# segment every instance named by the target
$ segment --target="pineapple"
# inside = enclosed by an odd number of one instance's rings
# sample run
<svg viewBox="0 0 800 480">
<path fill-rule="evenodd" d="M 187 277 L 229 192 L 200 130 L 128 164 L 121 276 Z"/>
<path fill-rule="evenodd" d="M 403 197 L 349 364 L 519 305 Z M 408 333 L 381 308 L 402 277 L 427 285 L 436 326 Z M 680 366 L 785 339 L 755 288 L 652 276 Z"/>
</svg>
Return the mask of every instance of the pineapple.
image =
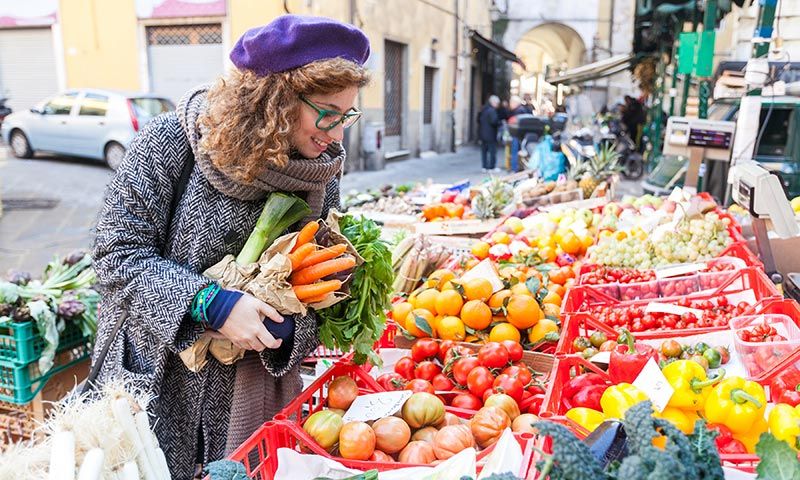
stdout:
<svg viewBox="0 0 800 480">
<path fill-rule="evenodd" d="M 507 183 L 494 177 L 472 200 L 472 209 L 476 216 L 481 219 L 487 219 L 499 217 L 503 209 L 513 201 L 514 195 L 513 188 Z"/>
<path fill-rule="evenodd" d="M 610 176 L 621 171 L 622 167 L 619 164 L 620 154 L 615 150 L 615 145 L 605 145 L 597 154 L 582 165 L 584 167 L 583 174 L 579 182 L 579 187 L 583 190 L 584 198 L 590 198 L 592 194 L 599 184 Z"/>
</svg>

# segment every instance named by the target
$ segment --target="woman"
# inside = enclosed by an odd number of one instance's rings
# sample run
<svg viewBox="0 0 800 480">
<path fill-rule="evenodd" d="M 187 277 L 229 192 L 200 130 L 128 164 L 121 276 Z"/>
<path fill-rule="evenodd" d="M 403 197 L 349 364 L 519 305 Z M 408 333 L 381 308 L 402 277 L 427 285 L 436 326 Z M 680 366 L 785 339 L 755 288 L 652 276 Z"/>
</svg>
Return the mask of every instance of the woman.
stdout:
<svg viewBox="0 0 800 480">
<path fill-rule="evenodd" d="M 221 458 L 299 393 L 301 386 L 297 364 L 318 344 L 316 319 L 311 316 L 284 319 L 274 308 L 244 293 L 223 290 L 200 274 L 229 253 L 239 253 L 253 227 L 270 192 L 290 192 L 305 198 L 316 218 L 326 217 L 328 210 L 339 206 L 339 181 L 345 156 L 341 143 L 344 128 L 354 123 L 361 114 L 353 107 L 358 91 L 369 79 L 363 65 L 369 55 L 369 41 L 359 29 L 323 17 L 282 16 L 266 26 L 247 31 L 229 55 L 236 68 L 211 88 L 202 87 L 186 94 L 175 112 L 155 118 L 138 134 L 110 185 L 98 226 L 94 255 L 96 272 L 105 294 L 98 326 L 98 349 L 104 345 L 123 310 L 129 315 L 113 340 L 99 377 L 101 381 L 122 376 L 156 397 L 148 407 L 156 422 L 155 430 L 174 479 L 193 478 L 196 464 Z M 209 357 L 209 362 L 198 374 L 187 369 L 177 354 L 193 344 L 206 328 L 212 328 L 249 352 L 237 364 L 226 366 Z M 174 212 L 169 212 L 185 164 L 195 162 Z"/>
</svg>

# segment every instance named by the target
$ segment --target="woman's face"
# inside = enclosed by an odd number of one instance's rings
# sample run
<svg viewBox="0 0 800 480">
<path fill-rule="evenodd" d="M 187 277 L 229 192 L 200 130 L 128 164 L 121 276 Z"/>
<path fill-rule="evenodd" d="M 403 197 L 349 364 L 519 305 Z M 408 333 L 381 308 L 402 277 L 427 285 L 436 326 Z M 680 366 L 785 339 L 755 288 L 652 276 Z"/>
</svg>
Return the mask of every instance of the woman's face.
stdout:
<svg viewBox="0 0 800 480">
<path fill-rule="evenodd" d="M 292 146 L 303 156 L 307 158 L 316 158 L 327 149 L 329 144 L 334 141 L 342 142 L 344 134 L 344 128 L 341 123 L 328 131 L 324 131 L 317 128 L 316 124 L 319 114 L 314 108 L 300 100 L 299 104 L 300 112 L 298 125 L 291 135 Z M 333 110 L 340 113 L 345 113 L 355 106 L 358 88 L 354 86 L 333 94 L 312 94 L 304 97 L 309 101 L 322 109 Z"/>
</svg>

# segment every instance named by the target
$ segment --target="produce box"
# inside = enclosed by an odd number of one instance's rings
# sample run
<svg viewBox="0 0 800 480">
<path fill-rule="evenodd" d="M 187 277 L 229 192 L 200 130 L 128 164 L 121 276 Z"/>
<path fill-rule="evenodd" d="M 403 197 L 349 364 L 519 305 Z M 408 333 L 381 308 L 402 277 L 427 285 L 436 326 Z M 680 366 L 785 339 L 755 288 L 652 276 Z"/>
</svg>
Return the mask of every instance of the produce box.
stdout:
<svg viewBox="0 0 800 480">
<path fill-rule="evenodd" d="M 20 366 L 13 362 L 5 361 L 0 361 L 0 401 L 18 404 L 25 404 L 31 401 L 45 386 L 52 377 L 60 372 L 69 368 L 88 358 L 91 354 L 92 348 L 91 344 L 85 343 L 72 348 L 63 350 L 56 354 L 53 367 L 45 373 L 41 372 L 37 362 L 33 362 L 27 365 Z"/>
<path fill-rule="evenodd" d="M 34 321 L 20 322 L 15 322 L 10 319 L 0 323 L 0 362 L 13 362 L 18 365 L 26 365 L 40 358 L 45 342 L 39 333 Z M 59 350 L 89 342 L 89 338 L 84 336 L 79 327 L 73 322 L 67 322 L 64 330 L 59 337 Z"/>
<path fill-rule="evenodd" d="M 264 424 L 246 441 L 230 455 L 228 459 L 244 463 L 248 477 L 260 480 L 274 480 L 278 467 L 277 452 L 279 448 L 288 448 L 305 453 L 311 453 L 329 458 L 333 458 L 347 467 L 364 471 L 375 469 L 384 471 L 415 466 L 429 466 L 408 464 L 396 462 L 390 463 L 350 460 L 332 456 L 315 442 L 305 431 L 296 424 L 292 422 L 276 420 Z M 536 436 L 526 433 L 514 435 L 515 440 L 519 443 L 523 453 L 522 470 L 517 474 L 522 478 L 528 478 L 528 472 L 532 466 Z M 485 462 L 481 462 L 493 451 L 493 446 L 481 451 L 478 455 L 477 471 L 481 471 Z"/>
</svg>

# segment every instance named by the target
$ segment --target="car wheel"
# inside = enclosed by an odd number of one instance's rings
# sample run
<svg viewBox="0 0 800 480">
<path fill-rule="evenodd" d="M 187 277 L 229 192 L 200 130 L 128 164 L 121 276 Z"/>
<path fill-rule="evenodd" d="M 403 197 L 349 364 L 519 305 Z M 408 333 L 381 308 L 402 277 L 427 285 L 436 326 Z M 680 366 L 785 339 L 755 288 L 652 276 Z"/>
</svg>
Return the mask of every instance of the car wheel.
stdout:
<svg viewBox="0 0 800 480">
<path fill-rule="evenodd" d="M 13 155 L 18 158 L 31 158 L 33 155 L 33 151 L 30 146 L 30 144 L 25 134 L 19 130 L 14 130 L 10 136 L 10 145 Z"/>
<path fill-rule="evenodd" d="M 107 164 L 112 170 L 116 171 L 122 162 L 126 152 L 126 149 L 120 144 L 115 142 L 111 142 L 106 146 L 105 151 L 105 160 Z"/>
</svg>

